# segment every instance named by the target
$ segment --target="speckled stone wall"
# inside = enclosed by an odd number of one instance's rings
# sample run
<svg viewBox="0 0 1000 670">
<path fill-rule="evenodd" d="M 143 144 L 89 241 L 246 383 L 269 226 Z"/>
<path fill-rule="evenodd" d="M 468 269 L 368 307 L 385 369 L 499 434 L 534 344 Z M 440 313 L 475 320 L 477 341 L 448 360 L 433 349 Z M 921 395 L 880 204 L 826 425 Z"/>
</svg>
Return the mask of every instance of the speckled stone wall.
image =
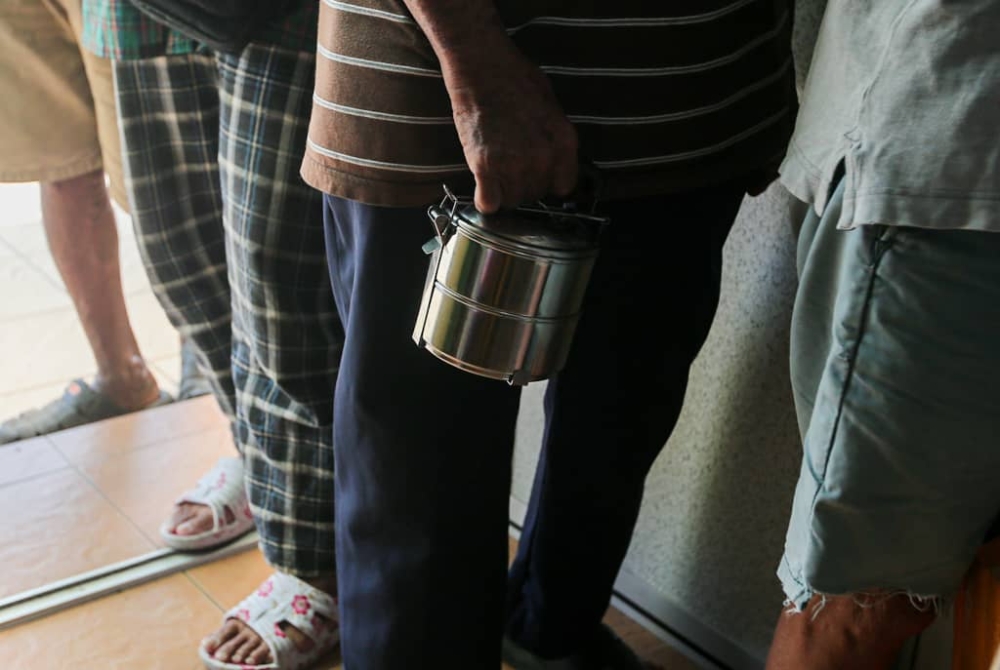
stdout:
<svg viewBox="0 0 1000 670">
<path fill-rule="evenodd" d="M 711 336 L 695 366 L 682 418 L 648 481 L 645 505 L 626 568 L 660 593 L 687 606 L 694 616 L 755 655 L 764 657 L 783 597 L 773 573 L 782 551 L 787 517 L 801 454 L 788 377 L 788 327 L 795 284 L 794 245 L 790 227 L 791 198 L 776 188 L 766 196 L 746 203 L 727 247 L 724 294 Z"/>
</svg>

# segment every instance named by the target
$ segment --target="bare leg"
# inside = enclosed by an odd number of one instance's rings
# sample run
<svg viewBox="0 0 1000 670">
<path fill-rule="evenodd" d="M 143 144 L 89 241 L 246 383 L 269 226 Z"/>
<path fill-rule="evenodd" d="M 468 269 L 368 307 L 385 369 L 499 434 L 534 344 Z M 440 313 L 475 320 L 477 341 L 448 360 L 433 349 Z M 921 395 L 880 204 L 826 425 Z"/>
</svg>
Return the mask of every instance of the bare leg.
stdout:
<svg viewBox="0 0 1000 670">
<path fill-rule="evenodd" d="M 143 359 L 128 319 L 121 282 L 117 230 L 102 171 L 97 171 L 67 180 L 41 184 L 41 194 L 44 225 L 52 255 L 71 297 L 97 362 L 98 372 L 94 387 L 124 409 L 135 410 L 151 404 L 159 397 L 158 385 Z"/>
<path fill-rule="evenodd" d="M 889 670 L 906 641 L 930 626 L 936 616 L 933 607 L 918 610 L 904 594 L 887 598 L 871 596 L 855 598 L 851 596 L 828 597 L 822 606 L 818 597 L 814 597 L 802 613 L 783 613 L 779 619 L 765 670 Z"/>
<path fill-rule="evenodd" d="M 243 621 L 236 619 L 229 619 L 215 632 L 206 639 L 205 646 L 215 659 L 223 662 L 242 663 L 250 667 L 267 664 L 273 661 L 270 651 L 262 639 Z M 280 627 L 300 651 L 308 651 L 314 642 L 295 628 L 286 623 Z M 336 578 L 332 576 L 328 578 L 303 580 L 312 586 L 331 595 L 336 595 Z"/>
</svg>

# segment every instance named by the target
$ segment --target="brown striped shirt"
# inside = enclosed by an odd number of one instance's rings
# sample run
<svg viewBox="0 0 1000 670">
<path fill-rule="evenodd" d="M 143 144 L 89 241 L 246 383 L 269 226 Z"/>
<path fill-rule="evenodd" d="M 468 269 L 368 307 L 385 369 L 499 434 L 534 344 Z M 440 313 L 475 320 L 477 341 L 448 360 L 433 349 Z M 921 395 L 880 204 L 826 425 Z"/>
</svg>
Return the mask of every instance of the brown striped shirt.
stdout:
<svg viewBox="0 0 1000 670">
<path fill-rule="evenodd" d="M 547 74 L 564 110 L 577 129 L 582 154 L 603 172 L 606 198 L 641 196 L 704 185 L 746 175 L 748 188 L 774 169 L 783 155 L 795 116 L 795 89 L 790 47 L 791 3 L 780 0 L 496 0 L 506 28 L 518 47 Z M 453 123 L 449 100 L 434 51 L 401 0 L 321 0 L 316 90 L 307 153 L 301 173 L 309 184 L 327 193 L 371 204 L 415 207 L 440 199 L 444 182 L 471 196 L 471 180 Z"/>
</svg>

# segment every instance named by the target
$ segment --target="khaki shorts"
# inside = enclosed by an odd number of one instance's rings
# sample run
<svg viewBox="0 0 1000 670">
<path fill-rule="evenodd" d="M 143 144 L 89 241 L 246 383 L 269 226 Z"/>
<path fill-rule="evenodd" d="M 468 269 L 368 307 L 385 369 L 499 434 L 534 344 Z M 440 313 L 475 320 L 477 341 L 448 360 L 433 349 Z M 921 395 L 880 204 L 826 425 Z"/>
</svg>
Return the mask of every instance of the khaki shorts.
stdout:
<svg viewBox="0 0 1000 670">
<path fill-rule="evenodd" d="M 0 182 L 48 182 L 64 180 L 103 168 L 110 178 L 112 197 L 123 207 L 127 206 L 122 176 L 122 161 L 116 118 L 111 62 L 89 53 L 79 43 L 82 27 L 81 0 L 0 0 L 0 167 Z"/>
</svg>

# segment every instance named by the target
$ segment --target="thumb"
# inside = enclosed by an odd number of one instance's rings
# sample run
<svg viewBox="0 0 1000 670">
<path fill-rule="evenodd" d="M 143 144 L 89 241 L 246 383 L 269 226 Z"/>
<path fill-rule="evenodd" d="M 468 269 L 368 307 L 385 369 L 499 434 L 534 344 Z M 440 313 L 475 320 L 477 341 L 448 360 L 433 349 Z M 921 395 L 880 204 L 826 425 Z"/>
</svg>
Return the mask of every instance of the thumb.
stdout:
<svg viewBox="0 0 1000 670">
<path fill-rule="evenodd" d="M 480 175 L 475 175 L 476 183 L 474 199 L 474 204 L 477 210 L 483 213 L 490 214 L 499 210 L 503 202 L 503 190 L 500 184 L 497 180 L 484 177 Z"/>
</svg>

